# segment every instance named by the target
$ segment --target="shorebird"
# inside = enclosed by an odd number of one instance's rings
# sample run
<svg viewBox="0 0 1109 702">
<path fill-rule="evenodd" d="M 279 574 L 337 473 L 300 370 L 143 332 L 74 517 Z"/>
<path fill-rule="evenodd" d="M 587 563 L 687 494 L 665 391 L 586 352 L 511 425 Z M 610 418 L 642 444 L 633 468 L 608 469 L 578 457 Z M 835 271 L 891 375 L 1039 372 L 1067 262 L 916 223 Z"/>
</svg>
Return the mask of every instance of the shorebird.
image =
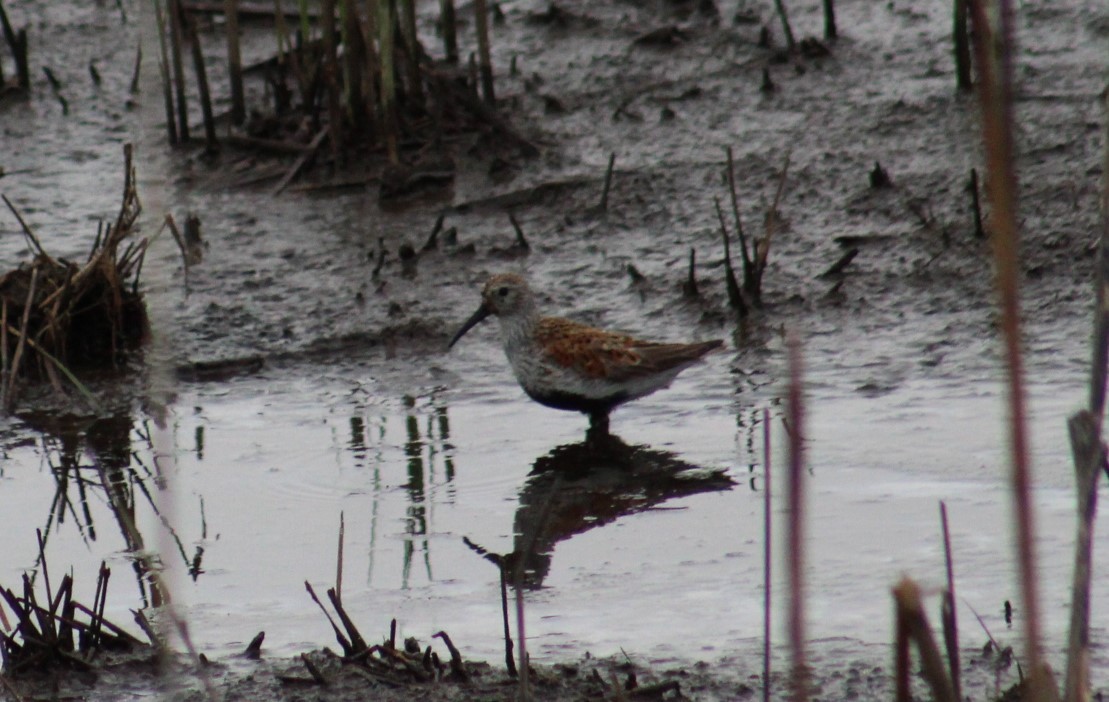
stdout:
<svg viewBox="0 0 1109 702">
<path fill-rule="evenodd" d="M 630 336 L 598 329 L 568 319 L 540 316 L 534 295 L 523 278 L 514 274 L 497 274 L 488 279 L 481 293 L 482 302 L 475 313 L 462 325 L 449 342 L 449 349 L 472 328 L 492 314 L 499 319 L 503 347 L 517 381 L 530 398 L 547 407 L 582 412 L 590 417 L 590 435 L 608 435 L 608 414 L 618 405 L 645 396 L 669 385 L 678 374 L 723 344 L 722 340 L 688 343 L 663 343 L 640 340 Z"/>
</svg>

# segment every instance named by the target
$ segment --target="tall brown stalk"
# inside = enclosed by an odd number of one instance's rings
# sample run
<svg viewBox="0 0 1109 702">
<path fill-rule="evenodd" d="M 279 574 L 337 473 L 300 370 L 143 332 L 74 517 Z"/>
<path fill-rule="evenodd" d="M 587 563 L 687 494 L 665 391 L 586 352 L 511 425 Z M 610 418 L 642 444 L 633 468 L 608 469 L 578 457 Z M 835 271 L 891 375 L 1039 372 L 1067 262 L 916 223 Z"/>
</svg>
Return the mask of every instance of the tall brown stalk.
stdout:
<svg viewBox="0 0 1109 702">
<path fill-rule="evenodd" d="M 992 208 L 993 230 L 992 234 L 1007 374 L 1011 476 L 1026 655 L 1029 665 L 1027 700 L 1057 700 L 1058 693 L 1042 654 L 1036 559 L 1034 549 L 1035 522 L 1031 493 L 1031 472 L 1026 425 L 1023 358 L 1021 352 L 1017 199 L 1017 183 L 1014 159 L 1012 92 L 1013 13 L 1010 0 L 996 0 L 996 13 L 990 12 L 983 1 L 971 3 L 979 77 L 978 87 L 981 104 L 981 118 L 988 173 L 987 191 Z M 997 18 L 997 27 L 990 20 L 991 15 Z"/>
</svg>

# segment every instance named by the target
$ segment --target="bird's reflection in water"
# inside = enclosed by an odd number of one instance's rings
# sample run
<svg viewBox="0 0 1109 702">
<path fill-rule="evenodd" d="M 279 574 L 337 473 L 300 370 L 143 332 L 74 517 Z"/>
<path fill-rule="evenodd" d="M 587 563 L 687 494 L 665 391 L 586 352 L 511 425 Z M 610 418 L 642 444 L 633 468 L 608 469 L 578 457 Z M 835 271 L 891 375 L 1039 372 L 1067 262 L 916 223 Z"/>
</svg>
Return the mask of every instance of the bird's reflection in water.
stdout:
<svg viewBox="0 0 1109 702">
<path fill-rule="evenodd" d="M 514 524 L 514 552 L 506 558 L 506 563 L 519 565 L 518 557 L 524 557 L 521 584 L 529 588 L 540 588 L 550 569 L 553 551 L 558 542 L 629 515 L 655 508 L 673 498 L 731 489 L 736 483 L 723 468 L 709 469 L 690 464 L 671 452 L 656 450 L 644 445 L 628 445 L 616 436 L 608 435 L 600 442 L 593 436 L 582 442 L 560 446 L 535 461 L 533 469 L 521 492 Z M 514 579 L 510 565 L 509 580 Z"/>
</svg>

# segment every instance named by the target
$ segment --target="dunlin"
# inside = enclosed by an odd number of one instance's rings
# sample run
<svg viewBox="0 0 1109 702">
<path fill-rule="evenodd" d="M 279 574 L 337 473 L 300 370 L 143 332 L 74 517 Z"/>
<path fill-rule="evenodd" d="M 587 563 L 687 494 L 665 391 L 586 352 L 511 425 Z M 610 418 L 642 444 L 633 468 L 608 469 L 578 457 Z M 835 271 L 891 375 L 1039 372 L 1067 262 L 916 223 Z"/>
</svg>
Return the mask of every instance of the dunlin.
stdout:
<svg viewBox="0 0 1109 702">
<path fill-rule="evenodd" d="M 513 274 L 499 274 L 490 278 L 483 288 L 481 305 L 451 339 L 448 349 L 473 327 L 492 314 L 498 316 L 504 349 L 518 382 L 530 398 L 548 407 L 582 412 L 590 416 L 590 434 L 608 435 L 608 413 L 617 405 L 645 396 L 669 385 L 679 373 L 722 344 L 722 340 L 691 343 L 660 343 L 641 340 L 622 334 L 601 330 L 566 319 L 540 316 L 534 296 L 523 277 Z"/>
</svg>

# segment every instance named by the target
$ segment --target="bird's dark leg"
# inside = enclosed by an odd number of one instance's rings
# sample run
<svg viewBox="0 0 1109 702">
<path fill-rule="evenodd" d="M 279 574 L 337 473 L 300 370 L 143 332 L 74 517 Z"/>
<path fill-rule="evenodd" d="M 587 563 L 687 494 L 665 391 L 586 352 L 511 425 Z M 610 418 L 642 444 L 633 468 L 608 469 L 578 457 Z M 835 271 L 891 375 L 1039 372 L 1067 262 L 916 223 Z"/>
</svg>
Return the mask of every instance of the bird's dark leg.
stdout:
<svg viewBox="0 0 1109 702">
<path fill-rule="evenodd" d="M 606 439 L 610 436 L 609 427 L 609 417 L 607 411 L 595 411 L 589 413 L 590 425 L 587 431 L 587 439 L 592 440 Z"/>
</svg>

